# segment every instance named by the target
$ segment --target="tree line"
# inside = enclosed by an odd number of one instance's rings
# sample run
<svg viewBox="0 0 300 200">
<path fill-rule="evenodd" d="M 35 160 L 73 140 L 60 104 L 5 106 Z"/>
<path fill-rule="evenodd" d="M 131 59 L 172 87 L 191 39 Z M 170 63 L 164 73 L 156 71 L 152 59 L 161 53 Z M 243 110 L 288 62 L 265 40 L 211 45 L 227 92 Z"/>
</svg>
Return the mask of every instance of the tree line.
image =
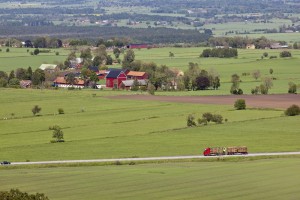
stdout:
<svg viewBox="0 0 300 200">
<path fill-rule="evenodd" d="M 206 42 L 210 36 L 209 34 L 201 33 L 196 30 L 188 30 L 165 28 L 138 28 L 134 29 L 126 27 L 89 27 L 57 26 L 35 27 L 23 27 L 5 26 L 0 29 L 0 37 L 11 37 L 25 40 L 34 38 L 38 36 L 46 35 L 50 37 L 54 37 L 62 39 L 72 38 L 83 39 L 95 39 L 102 38 L 107 39 L 114 38 L 130 38 L 134 42 L 159 44 L 160 43 L 197 43 Z"/>
</svg>

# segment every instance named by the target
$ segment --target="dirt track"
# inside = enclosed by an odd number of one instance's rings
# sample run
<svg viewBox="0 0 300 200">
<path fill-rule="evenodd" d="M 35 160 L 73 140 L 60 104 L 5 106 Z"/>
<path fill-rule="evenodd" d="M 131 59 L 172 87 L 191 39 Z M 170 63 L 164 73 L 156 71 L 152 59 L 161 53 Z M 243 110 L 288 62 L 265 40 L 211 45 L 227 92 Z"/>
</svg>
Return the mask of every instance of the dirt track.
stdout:
<svg viewBox="0 0 300 200">
<path fill-rule="evenodd" d="M 174 102 L 184 103 L 207 104 L 229 105 L 233 105 L 237 99 L 245 99 L 247 107 L 258 108 L 274 108 L 285 109 L 291 105 L 295 104 L 300 106 L 300 95 L 290 94 L 278 94 L 274 95 L 240 95 L 234 96 L 236 95 L 213 96 L 161 96 L 139 95 L 128 95 L 114 96 L 108 97 L 114 99 L 123 99 L 142 100 L 153 101 Z"/>
</svg>

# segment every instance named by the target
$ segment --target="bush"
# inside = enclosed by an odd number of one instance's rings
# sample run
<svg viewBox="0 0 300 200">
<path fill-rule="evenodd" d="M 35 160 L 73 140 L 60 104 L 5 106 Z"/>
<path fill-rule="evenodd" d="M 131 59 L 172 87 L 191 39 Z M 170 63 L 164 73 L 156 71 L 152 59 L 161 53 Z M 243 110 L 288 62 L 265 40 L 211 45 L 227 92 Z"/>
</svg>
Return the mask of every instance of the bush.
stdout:
<svg viewBox="0 0 300 200">
<path fill-rule="evenodd" d="M 286 109 L 288 110 L 285 111 L 285 115 L 289 116 L 293 116 L 300 115 L 300 107 L 299 106 L 294 104 L 295 105 L 293 105 Z"/>
<path fill-rule="evenodd" d="M 217 114 L 215 114 L 214 116 L 213 114 L 212 122 L 214 122 L 218 124 L 221 124 L 223 121 L 223 117 L 221 115 Z"/>
<path fill-rule="evenodd" d="M 63 108 L 59 108 L 58 111 L 59 114 L 64 114 L 64 112 Z"/>
<path fill-rule="evenodd" d="M 237 99 L 234 104 L 234 108 L 237 110 L 245 110 L 246 108 L 246 104 L 244 99 Z"/>
<path fill-rule="evenodd" d="M 297 85 L 295 83 L 291 82 L 290 81 L 289 86 L 288 93 L 295 94 L 297 93 Z"/>
<path fill-rule="evenodd" d="M 59 52 L 57 52 L 54 54 L 58 56 L 59 54 Z"/>
<path fill-rule="evenodd" d="M 209 113 L 205 113 L 202 115 L 203 119 L 206 119 L 208 123 L 209 122 L 212 121 L 213 117 L 213 114 L 212 114 L 208 112 Z"/>
<path fill-rule="evenodd" d="M 189 114 L 187 118 L 187 126 L 189 127 L 196 126 L 196 124 L 194 120 L 195 120 L 195 117 L 191 114 Z"/>
<path fill-rule="evenodd" d="M 32 108 L 32 112 L 34 116 L 35 115 L 38 114 L 41 110 L 42 108 L 37 105 L 36 105 Z"/>
<path fill-rule="evenodd" d="M 276 56 L 270 56 L 269 59 L 276 59 L 278 57 Z"/>
<path fill-rule="evenodd" d="M 203 118 L 199 118 L 198 121 L 199 126 L 200 125 L 204 124 L 202 125 L 207 125 L 208 123 L 207 119 Z"/>
<path fill-rule="evenodd" d="M 280 57 L 283 58 L 288 57 L 292 57 L 292 54 L 288 51 L 284 51 L 280 53 Z"/>
<path fill-rule="evenodd" d="M 253 94 L 257 95 L 259 92 L 259 87 L 257 85 L 255 88 L 251 89 L 251 94 Z"/>
</svg>

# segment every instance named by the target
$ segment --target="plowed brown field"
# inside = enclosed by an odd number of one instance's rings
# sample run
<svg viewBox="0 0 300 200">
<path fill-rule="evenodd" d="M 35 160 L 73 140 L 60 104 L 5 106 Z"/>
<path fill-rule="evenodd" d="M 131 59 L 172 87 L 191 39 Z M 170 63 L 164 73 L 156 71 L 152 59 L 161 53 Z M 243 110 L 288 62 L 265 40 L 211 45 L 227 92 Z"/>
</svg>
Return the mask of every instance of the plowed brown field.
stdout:
<svg viewBox="0 0 300 200">
<path fill-rule="evenodd" d="M 274 108 L 285 109 L 291 105 L 295 104 L 300 106 L 300 95 L 292 94 L 277 94 L 273 95 L 240 95 L 234 96 L 236 95 L 213 96 L 163 96 L 141 95 L 129 95 L 111 96 L 108 98 L 117 99 L 127 99 L 138 100 L 153 101 L 174 102 L 183 103 L 206 104 L 231 105 L 238 99 L 245 99 L 247 107 L 258 108 Z"/>
</svg>

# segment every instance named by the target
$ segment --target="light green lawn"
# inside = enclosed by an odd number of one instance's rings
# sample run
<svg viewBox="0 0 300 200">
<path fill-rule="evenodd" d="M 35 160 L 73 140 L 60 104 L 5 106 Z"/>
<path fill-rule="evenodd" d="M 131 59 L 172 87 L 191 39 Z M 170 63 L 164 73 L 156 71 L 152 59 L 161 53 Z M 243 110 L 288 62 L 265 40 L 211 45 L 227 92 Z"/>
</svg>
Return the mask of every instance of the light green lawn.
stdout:
<svg viewBox="0 0 300 200">
<path fill-rule="evenodd" d="M 200 162 L 178 163 L 150 164 L 113 166 L 103 166 L 67 168 L 66 167 L 56 168 L 25 169 L 7 170 L 0 170 L 0 191 L 7 190 L 11 188 L 18 188 L 22 191 L 33 193 L 39 192 L 44 193 L 52 200 L 75 199 L 167 199 L 207 199 L 211 200 L 226 199 L 238 200 L 243 199 L 247 200 L 260 199 L 268 200 L 297 199 L 299 195 L 300 174 L 296 172 L 299 170 L 300 160 L 297 158 L 279 158 L 263 160 L 234 162 Z"/>
</svg>

